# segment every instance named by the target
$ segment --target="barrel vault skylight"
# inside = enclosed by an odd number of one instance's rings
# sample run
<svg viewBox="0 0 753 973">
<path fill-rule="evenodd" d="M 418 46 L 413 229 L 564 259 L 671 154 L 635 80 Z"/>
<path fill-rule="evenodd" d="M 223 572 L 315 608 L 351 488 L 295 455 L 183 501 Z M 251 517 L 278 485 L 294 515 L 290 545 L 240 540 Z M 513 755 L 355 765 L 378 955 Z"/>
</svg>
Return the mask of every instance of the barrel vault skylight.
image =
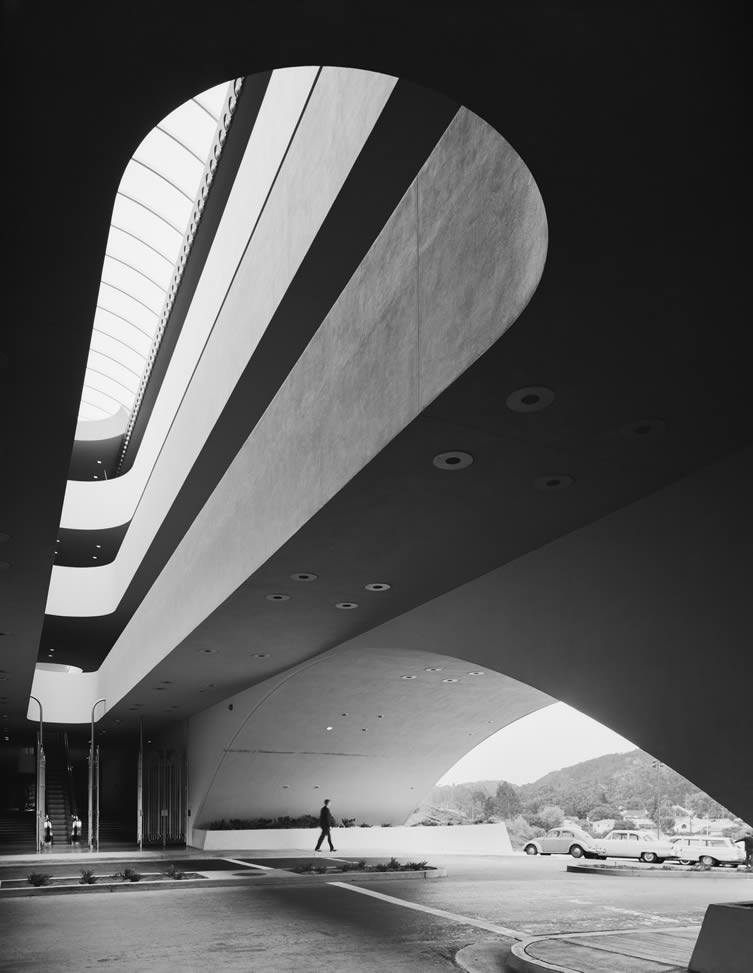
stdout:
<svg viewBox="0 0 753 973">
<path fill-rule="evenodd" d="M 79 421 L 103 420 L 121 413 L 124 428 L 137 409 L 191 243 L 240 84 L 231 81 L 199 94 L 164 118 L 141 142 L 125 169 L 115 199 L 107 243 L 80 406 Z"/>
</svg>

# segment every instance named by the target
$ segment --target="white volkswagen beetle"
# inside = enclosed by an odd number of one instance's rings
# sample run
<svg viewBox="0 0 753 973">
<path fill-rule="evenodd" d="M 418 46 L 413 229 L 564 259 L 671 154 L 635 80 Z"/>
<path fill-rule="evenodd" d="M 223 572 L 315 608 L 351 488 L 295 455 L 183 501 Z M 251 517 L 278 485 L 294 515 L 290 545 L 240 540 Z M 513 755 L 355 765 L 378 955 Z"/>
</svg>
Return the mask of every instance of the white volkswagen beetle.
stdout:
<svg viewBox="0 0 753 973">
<path fill-rule="evenodd" d="M 596 839 L 594 843 L 597 856 L 604 858 L 635 858 L 645 862 L 660 862 L 666 859 L 678 857 L 672 842 L 668 840 L 659 840 L 644 832 L 629 830 L 613 830 L 603 838 Z"/>
<path fill-rule="evenodd" d="M 584 831 L 576 826 L 570 825 L 564 825 L 547 832 L 544 836 L 528 841 L 524 847 L 526 855 L 534 855 L 569 854 L 574 858 L 589 857 L 596 857 L 595 842 L 593 838 Z"/>
</svg>

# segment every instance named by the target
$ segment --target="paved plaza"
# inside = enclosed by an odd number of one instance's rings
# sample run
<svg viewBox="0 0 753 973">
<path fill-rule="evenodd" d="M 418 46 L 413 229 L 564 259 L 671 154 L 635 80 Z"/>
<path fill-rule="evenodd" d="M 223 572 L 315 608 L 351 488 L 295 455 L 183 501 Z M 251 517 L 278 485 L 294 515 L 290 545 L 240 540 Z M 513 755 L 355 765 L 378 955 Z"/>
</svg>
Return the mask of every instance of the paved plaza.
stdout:
<svg viewBox="0 0 753 973">
<path fill-rule="evenodd" d="M 129 895 L 94 894 L 15 898 L 0 902 L 0 926 L 3 942 L 0 960 L 1 973 L 46 973 L 50 970 L 108 970 L 126 973 L 212 970 L 249 973 L 435 973 L 457 969 L 455 957 L 462 948 L 480 941 L 508 946 L 532 936 L 570 934 L 566 949 L 582 960 L 586 933 L 621 933 L 597 953 L 602 965 L 582 968 L 653 971 L 659 973 L 685 968 L 676 964 L 620 957 L 608 947 L 637 941 L 634 934 L 680 958 L 692 949 L 692 928 L 700 925 L 708 903 L 748 898 L 748 883 L 724 874 L 652 881 L 650 877 L 608 877 L 567 873 L 568 859 L 508 857 L 431 856 L 431 863 L 447 869 L 448 877 L 431 881 L 349 882 L 334 875 L 324 878 L 295 875 L 283 884 L 255 880 L 237 888 L 140 889 Z M 187 852 L 169 856 L 183 867 L 219 873 L 238 857 L 229 853 L 216 859 Z M 47 865 L 47 870 L 75 874 L 80 862 Z M 124 865 L 98 859 L 94 870 L 105 874 Z M 1 876 L 31 869 L 5 861 Z M 555 946 L 541 945 L 532 954 L 552 959 Z M 142 871 L 161 868 L 159 857 L 142 860 Z"/>
</svg>

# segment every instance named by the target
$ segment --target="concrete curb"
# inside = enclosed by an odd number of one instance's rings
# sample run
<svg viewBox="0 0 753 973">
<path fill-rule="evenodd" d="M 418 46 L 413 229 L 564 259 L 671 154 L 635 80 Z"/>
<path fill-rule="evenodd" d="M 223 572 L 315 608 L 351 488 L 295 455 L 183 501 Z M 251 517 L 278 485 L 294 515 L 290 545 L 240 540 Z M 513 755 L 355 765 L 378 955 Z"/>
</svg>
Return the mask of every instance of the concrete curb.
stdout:
<svg viewBox="0 0 753 973">
<path fill-rule="evenodd" d="M 248 873 L 220 879 L 209 878 L 176 880 L 168 878 L 142 882 L 105 882 L 88 885 L 75 884 L 65 885 L 0 889 L 0 898 L 47 896 L 61 894 L 91 894 L 99 892 L 134 892 L 161 889 L 222 888 L 243 886 L 250 880 L 265 887 L 289 884 L 320 884 L 335 881 L 347 881 L 353 884 L 402 880 L 431 880 L 448 876 L 445 868 L 407 872 L 366 873 L 362 872 L 330 872 L 323 874 L 293 873 L 269 875 L 249 868 Z"/>
<path fill-rule="evenodd" d="M 665 868 L 661 865 L 625 866 L 608 866 L 593 864 L 566 865 L 567 872 L 629 877 L 650 875 L 657 878 L 718 879 L 753 880 L 753 872 L 716 867 L 706 871 L 693 871 L 684 866 Z"/>
<path fill-rule="evenodd" d="M 455 961 L 459 967 L 467 973 L 502 973 L 510 968 L 508 962 L 511 952 L 511 945 L 495 941 L 471 944 L 459 950 L 455 957 Z"/>
</svg>

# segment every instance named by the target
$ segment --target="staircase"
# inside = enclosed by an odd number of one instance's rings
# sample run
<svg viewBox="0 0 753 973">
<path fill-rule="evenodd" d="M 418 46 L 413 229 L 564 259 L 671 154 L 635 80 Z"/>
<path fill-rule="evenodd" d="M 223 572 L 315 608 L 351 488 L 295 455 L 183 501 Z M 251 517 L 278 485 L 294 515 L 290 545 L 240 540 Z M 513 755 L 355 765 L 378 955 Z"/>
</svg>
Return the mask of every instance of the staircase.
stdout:
<svg viewBox="0 0 753 973">
<path fill-rule="evenodd" d="M 26 850 L 32 852 L 36 850 L 36 816 L 34 812 L 22 811 L 0 811 L 0 848 L 4 854 Z"/>
</svg>

